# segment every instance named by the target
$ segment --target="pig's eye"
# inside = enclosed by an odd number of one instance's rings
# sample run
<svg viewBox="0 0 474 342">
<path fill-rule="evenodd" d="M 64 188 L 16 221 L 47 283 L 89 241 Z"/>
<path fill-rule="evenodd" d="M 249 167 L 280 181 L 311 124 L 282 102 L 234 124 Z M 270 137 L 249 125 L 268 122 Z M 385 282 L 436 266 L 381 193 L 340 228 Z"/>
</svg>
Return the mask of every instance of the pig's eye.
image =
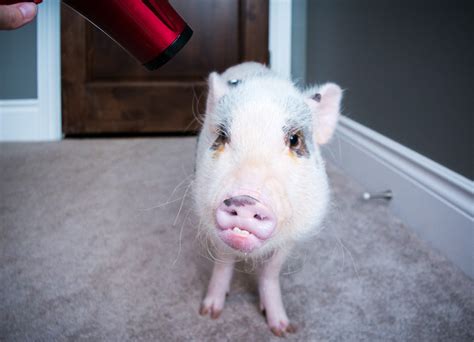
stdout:
<svg viewBox="0 0 474 342">
<path fill-rule="evenodd" d="M 309 152 L 307 148 L 303 132 L 299 130 L 294 130 L 296 131 L 290 131 L 288 135 L 286 136 L 285 141 L 290 150 L 295 153 L 298 157 L 307 157 L 309 156 Z"/>
<path fill-rule="evenodd" d="M 291 134 L 288 140 L 290 148 L 295 150 L 298 149 L 301 145 L 301 137 L 297 134 Z"/>
</svg>

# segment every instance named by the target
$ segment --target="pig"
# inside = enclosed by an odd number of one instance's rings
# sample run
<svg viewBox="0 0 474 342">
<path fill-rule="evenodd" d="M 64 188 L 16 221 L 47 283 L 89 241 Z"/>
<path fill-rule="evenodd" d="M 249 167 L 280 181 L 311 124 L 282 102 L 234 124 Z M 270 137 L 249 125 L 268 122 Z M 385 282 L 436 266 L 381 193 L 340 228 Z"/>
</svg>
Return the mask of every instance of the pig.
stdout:
<svg viewBox="0 0 474 342">
<path fill-rule="evenodd" d="M 327 210 L 330 196 L 324 162 L 319 147 L 329 141 L 335 129 L 339 115 L 342 92 L 338 85 L 331 83 L 300 90 L 289 80 L 280 76 L 262 64 L 251 61 L 228 68 L 222 75 L 212 71 L 208 79 L 208 93 L 203 123 L 197 143 L 193 198 L 195 210 L 200 221 L 198 234 L 208 242 L 215 260 L 210 281 L 199 311 L 201 315 L 209 315 L 216 319 L 223 309 L 226 296 L 229 291 L 234 265 L 237 260 L 248 260 L 256 263 L 260 308 L 265 315 L 270 330 L 277 336 L 295 332 L 295 325 L 288 319 L 282 300 L 279 279 L 280 270 L 291 250 L 298 242 L 320 232 L 323 218 Z"/>
</svg>

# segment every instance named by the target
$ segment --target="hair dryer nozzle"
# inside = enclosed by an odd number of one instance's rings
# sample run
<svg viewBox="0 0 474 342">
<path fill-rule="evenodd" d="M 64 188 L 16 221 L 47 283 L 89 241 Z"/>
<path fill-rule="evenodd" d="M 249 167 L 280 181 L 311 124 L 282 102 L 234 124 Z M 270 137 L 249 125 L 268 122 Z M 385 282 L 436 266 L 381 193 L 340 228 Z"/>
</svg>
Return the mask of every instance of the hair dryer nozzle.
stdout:
<svg viewBox="0 0 474 342">
<path fill-rule="evenodd" d="M 193 33 L 192 29 L 186 25 L 183 31 L 173 43 L 159 55 L 155 58 L 148 62 L 144 63 L 144 66 L 149 70 L 154 70 L 165 64 L 167 62 L 178 52 L 180 51 L 189 40 Z"/>
</svg>

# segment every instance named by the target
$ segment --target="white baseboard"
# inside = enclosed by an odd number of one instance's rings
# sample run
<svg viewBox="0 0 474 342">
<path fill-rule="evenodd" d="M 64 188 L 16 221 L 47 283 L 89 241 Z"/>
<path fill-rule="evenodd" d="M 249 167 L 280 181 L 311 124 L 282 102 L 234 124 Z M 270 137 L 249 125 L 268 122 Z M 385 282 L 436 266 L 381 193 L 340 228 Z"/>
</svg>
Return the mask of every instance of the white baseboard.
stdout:
<svg viewBox="0 0 474 342">
<path fill-rule="evenodd" d="M 37 99 L 24 99 L 20 100 L 0 100 L 0 141 L 21 141 L 42 140 L 40 139 L 34 139 L 34 137 L 40 137 L 42 132 L 42 122 L 39 107 L 39 103 Z"/>
<path fill-rule="evenodd" d="M 473 182 L 462 176 L 374 131 L 346 117 L 342 117 L 334 139 L 324 152 L 327 159 L 334 162 L 370 191 L 392 190 L 395 196 L 389 204 L 397 216 L 423 239 L 439 250 L 450 259 L 469 276 L 474 278 L 474 207 Z"/>
</svg>

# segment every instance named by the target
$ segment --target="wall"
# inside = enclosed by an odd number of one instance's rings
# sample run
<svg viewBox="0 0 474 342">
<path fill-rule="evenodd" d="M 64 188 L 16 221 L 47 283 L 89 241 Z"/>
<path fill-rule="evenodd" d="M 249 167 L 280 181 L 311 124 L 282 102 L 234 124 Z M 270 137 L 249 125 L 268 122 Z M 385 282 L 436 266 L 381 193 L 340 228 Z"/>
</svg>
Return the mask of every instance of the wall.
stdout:
<svg viewBox="0 0 474 342">
<path fill-rule="evenodd" d="M 11 99 L 26 99 L 37 98 L 37 55 L 36 36 L 37 26 L 35 21 L 19 29 L 12 31 L 0 31 L 0 44 L 1 48 L 0 59 L 0 100 Z"/>
<path fill-rule="evenodd" d="M 474 178 L 472 158 L 472 138 L 474 98 L 472 94 L 474 81 L 474 45 L 472 39 L 474 29 L 473 2 L 465 1 L 403 0 L 399 1 L 383 0 L 310 0 L 308 6 L 307 81 L 320 83 L 331 80 L 345 87 L 344 114 L 386 136 L 467 177 Z"/>
</svg>

